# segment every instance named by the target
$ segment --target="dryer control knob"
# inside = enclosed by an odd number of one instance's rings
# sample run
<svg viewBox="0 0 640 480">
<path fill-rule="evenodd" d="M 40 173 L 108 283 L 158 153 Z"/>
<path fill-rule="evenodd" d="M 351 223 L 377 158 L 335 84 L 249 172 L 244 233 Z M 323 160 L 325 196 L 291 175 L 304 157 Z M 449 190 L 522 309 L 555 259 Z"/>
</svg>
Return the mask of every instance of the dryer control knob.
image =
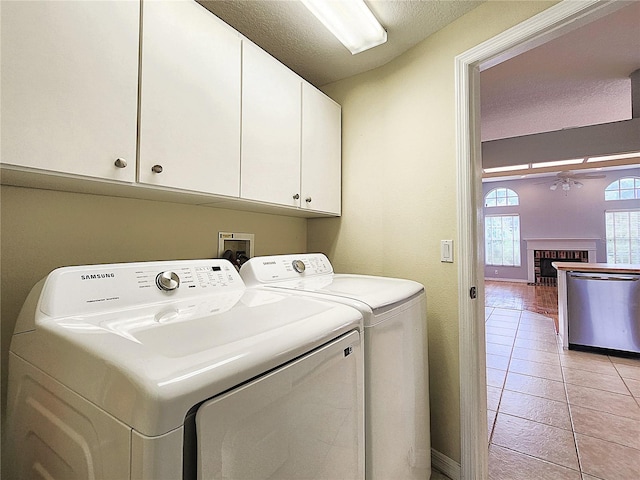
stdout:
<svg viewBox="0 0 640 480">
<path fill-rule="evenodd" d="M 157 275 L 156 280 L 156 284 L 158 288 L 164 291 L 172 291 L 178 288 L 180 283 L 180 280 L 178 276 L 175 272 L 165 271 Z"/>
<path fill-rule="evenodd" d="M 292 265 L 294 269 L 297 273 L 302 273 L 305 271 L 306 267 L 303 261 L 299 260 L 294 260 L 292 263 Z"/>
</svg>

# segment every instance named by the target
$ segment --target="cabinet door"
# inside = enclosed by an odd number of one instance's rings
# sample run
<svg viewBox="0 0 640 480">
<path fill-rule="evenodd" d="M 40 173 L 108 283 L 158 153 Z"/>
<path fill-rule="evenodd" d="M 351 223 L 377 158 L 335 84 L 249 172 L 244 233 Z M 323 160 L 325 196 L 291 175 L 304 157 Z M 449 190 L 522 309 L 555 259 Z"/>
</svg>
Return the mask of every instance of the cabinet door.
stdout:
<svg viewBox="0 0 640 480">
<path fill-rule="evenodd" d="M 200 5 L 191 0 L 175 1 L 145 1 L 143 14 L 139 173 L 138 180 L 143 183 L 238 197 L 240 168 L 240 128 L 241 42 L 239 35 Z"/>
<path fill-rule="evenodd" d="M 307 209 L 324 212 L 340 214 L 341 210 L 341 107 L 311 85 L 303 83 L 302 96 L 302 115 L 301 206 Z"/>
<path fill-rule="evenodd" d="M 2 163 L 51 171 L 130 182 L 135 180 L 139 24 L 140 2 L 38 1 L 2 1 L 1 27 L 2 137 Z M 118 158 L 125 159 L 127 166 L 119 168 L 114 164 Z"/>
<path fill-rule="evenodd" d="M 301 111 L 301 79 L 268 54 L 246 40 L 243 45 L 242 159 L 241 178 L 241 198 L 293 206 L 300 206 L 300 133 Z"/>
</svg>

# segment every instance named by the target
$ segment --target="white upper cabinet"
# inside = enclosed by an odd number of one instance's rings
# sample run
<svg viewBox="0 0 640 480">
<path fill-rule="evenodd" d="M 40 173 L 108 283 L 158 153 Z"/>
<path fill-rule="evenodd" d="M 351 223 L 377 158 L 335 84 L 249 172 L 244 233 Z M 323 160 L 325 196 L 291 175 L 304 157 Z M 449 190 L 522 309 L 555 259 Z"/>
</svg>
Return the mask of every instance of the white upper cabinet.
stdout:
<svg viewBox="0 0 640 480">
<path fill-rule="evenodd" d="M 242 124 L 241 194 L 242 198 L 290 206 L 300 206 L 301 85 L 302 80 L 295 74 L 268 54 L 250 42 L 244 41 L 243 48 Z"/>
<path fill-rule="evenodd" d="M 1 13 L 1 81 L 2 85 L 1 158 L 4 164 L 127 182 L 135 181 L 139 25 L 140 3 L 133 1 L 2 1 Z"/>
<path fill-rule="evenodd" d="M 135 198 L 166 198 L 206 204 L 224 202 L 227 207 L 308 216 L 341 215 L 341 107 L 193 0 L 56 1 L 52 0 L 2 1 L 1 16 L 1 92 L 0 159 L 3 183 L 32 187 L 86 192 L 99 186 L 101 194 L 129 195 Z"/>
<path fill-rule="evenodd" d="M 241 40 L 240 35 L 194 1 L 156 1 L 144 1 L 143 15 L 140 122 L 139 181 L 143 183 L 235 197 L 239 196 L 240 172 Z"/>
<path fill-rule="evenodd" d="M 302 90 L 302 135 L 301 158 L 301 208 L 340 215 L 341 211 L 341 107 L 314 87 L 304 82 Z"/>
</svg>

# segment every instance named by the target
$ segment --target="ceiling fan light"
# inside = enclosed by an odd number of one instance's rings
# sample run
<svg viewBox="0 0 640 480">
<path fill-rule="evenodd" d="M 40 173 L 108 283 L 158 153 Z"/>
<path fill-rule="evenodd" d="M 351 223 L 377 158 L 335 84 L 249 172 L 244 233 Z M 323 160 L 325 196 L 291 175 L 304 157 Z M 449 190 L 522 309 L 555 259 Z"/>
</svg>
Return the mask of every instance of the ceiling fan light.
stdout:
<svg viewBox="0 0 640 480">
<path fill-rule="evenodd" d="M 565 191 L 569 191 L 570 189 L 570 184 L 568 183 L 562 183 L 562 190 Z"/>
<path fill-rule="evenodd" d="M 387 42 L 387 33 L 364 2 L 364 0 L 300 0 L 308 10 L 322 22 L 325 26 L 352 54 L 356 54 Z"/>
<path fill-rule="evenodd" d="M 578 181 L 574 181 L 574 185 L 578 188 L 582 188 L 583 187 L 583 183 L 582 183 Z"/>
<path fill-rule="evenodd" d="M 550 190 L 554 191 L 556 190 L 558 185 L 555 183 L 550 186 Z"/>
</svg>

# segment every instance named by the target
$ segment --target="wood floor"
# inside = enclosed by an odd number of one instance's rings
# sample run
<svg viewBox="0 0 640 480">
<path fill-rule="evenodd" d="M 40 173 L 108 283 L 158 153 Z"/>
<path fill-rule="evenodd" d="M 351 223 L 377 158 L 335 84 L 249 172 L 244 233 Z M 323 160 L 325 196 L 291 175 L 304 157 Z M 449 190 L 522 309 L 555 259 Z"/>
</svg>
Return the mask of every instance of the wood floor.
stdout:
<svg viewBox="0 0 640 480">
<path fill-rule="evenodd" d="M 493 281 L 485 280 L 485 307 L 500 308 L 515 310 L 523 310 L 540 314 L 553 319 L 558 331 L 558 316 L 557 287 L 553 286 L 535 286 L 524 283 Z"/>
</svg>

